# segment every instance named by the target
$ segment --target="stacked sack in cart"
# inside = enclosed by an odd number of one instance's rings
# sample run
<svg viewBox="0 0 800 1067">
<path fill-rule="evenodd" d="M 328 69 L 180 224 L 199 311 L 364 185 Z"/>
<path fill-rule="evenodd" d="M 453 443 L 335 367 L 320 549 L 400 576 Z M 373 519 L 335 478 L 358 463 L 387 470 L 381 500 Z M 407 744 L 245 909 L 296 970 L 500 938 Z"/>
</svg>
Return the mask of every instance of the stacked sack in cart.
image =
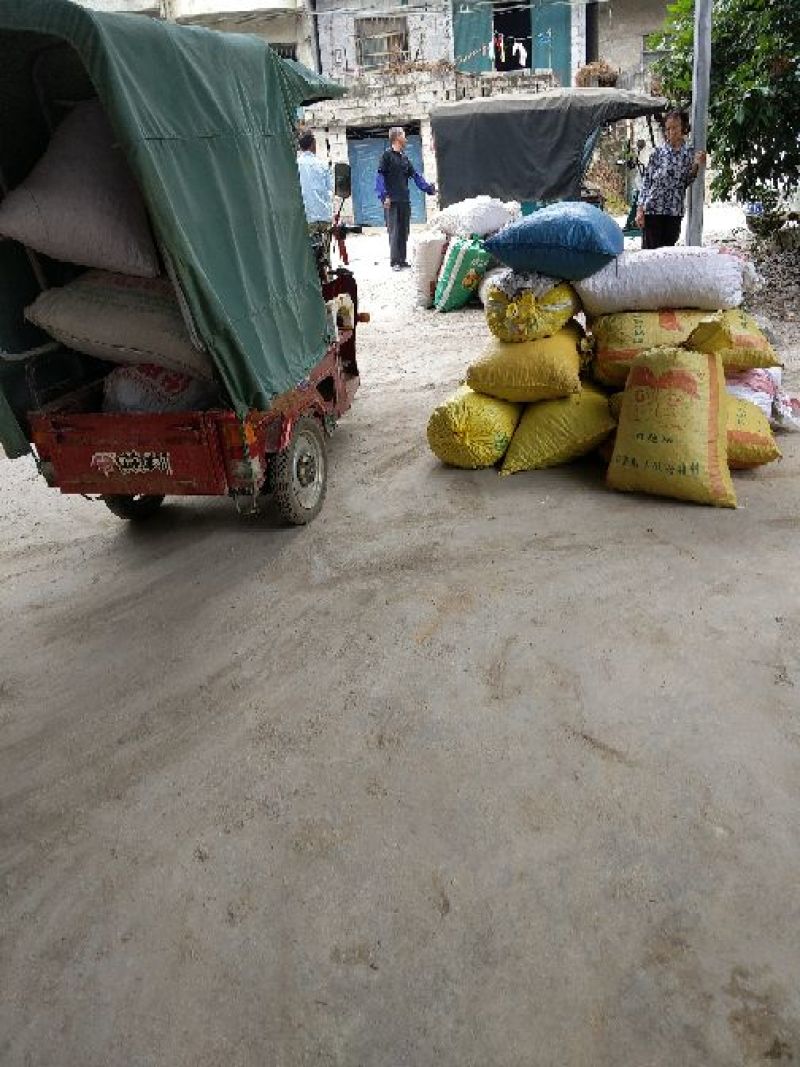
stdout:
<svg viewBox="0 0 800 1067">
<path fill-rule="evenodd" d="M 6 195 L 0 204 L 0 234 L 60 263 L 85 268 L 65 284 L 47 288 L 25 310 L 25 317 L 56 341 L 77 352 L 117 365 L 104 379 L 104 411 L 174 411 L 209 407 L 218 401 L 211 360 L 197 338 L 192 338 L 190 321 L 182 311 L 177 288 L 163 272 L 143 200 L 99 100 L 77 103 L 56 129 L 45 152 L 24 181 Z"/>
<path fill-rule="evenodd" d="M 754 321 L 739 309 L 748 267 L 741 258 L 713 248 L 674 248 L 624 253 L 622 232 L 615 222 L 591 205 L 562 202 L 514 222 L 485 242 L 486 250 L 506 267 L 487 276 L 482 286 L 487 322 L 493 336 L 482 356 L 467 369 L 465 384 L 431 414 L 427 436 L 433 452 L 445 463 L 467 469 L 500 465 L 501 475 L 561 464 L 600 448 L 609 464 L 608 485 L 619 490 L 636 490 L 722 506 L 736 506 L 729 469 L 757 466 L 780 456 L 766 414 L 742 394 L 741 374 L 772 373 L 779 360 Z M 575 317 L 582 309 L 589 332 Z M 726 372 L 733 378 L 728 392 Z"/>
</svg>

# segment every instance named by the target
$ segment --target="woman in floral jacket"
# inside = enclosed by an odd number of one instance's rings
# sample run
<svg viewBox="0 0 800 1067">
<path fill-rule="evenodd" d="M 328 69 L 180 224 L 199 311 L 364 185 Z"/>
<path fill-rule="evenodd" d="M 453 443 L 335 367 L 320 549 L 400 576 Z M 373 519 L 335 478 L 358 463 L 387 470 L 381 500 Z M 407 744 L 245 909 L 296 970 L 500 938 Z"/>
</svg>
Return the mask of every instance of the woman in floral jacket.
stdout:
<svg viewBox="0 0 800 1067">
<path fill-rule="evenodd" d="M 686 190 L 696 177 L 700 166 L 706 163 L 706 153 L 693 151 L 684 141 L 689 129 L 688 119 L 682 111 L 671 111 L 666 116 L 664 128 L 666 143 L 655 149 L 651 155 L 645 170 L 639 193 L 636 223 L 643 231 L 642 248 L 649 249 L 675 244 L 680 233 Z"/>
</svg>

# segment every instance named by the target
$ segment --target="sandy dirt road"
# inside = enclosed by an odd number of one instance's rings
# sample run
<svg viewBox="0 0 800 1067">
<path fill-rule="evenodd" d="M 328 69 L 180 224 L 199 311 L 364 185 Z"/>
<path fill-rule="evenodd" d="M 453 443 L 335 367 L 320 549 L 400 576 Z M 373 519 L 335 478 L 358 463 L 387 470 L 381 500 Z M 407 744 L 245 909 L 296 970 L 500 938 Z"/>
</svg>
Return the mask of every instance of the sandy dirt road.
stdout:
<svg viewBox="0 0 800 1067">
<path fill-rule="evenodd" d="M 25 462 L 0 462 L 0 832 L 2 839 L 0 1062 L 4 1067 L 296 1067 L 468 1067 L 729 1067 L 800 1059 L 800 494 L 800 436 L 782 438 L 784 462 L 736 479 L 741 508 L 730 512 L 610 493 L 595 462 L 511 478 L 442 469 L 427 450 L 423 429 L 432 406 L 449 392 L 487 335 L 480 311 L 442 316 L 413 310 L 411 278 L 388 271 L 382 236 L 364 236 L 350 244 L 372 321 L 361 333 L 362 390 L 331 443 L 332 480 L 323 514 L 307 529 L 283 529 L 272 518 L 242 519 L 227 501 L 171 502 L 151 524 L 131 529 L 96 504 L 50 492 Z"/>
</svg>

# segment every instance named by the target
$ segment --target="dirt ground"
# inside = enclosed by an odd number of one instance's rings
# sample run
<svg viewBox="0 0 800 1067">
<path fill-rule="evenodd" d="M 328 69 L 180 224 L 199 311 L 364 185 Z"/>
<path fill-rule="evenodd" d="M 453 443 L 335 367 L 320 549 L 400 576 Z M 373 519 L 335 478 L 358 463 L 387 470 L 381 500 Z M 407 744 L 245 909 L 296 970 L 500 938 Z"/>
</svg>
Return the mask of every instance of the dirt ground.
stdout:
<svg viewBox="0 0 800 1067">
<path fill-rule="evenodd" d="M 413 310 L 411 277 L 390 273 L 381 234 L 350 241 L 371 323 L 361 330 L 362 389 L 331 443 L 331 484 L 323 514 L 307 529 L 283 529 L 273 517 L 241 518 L 227 500 L 171 501 L 151 524 L 132 529 L 92 502 L 48 490 L 27 461 L 0 462 L 0 831 L 2 838 L 0 1061 L 4 1067 L 311 1067 L 620 1067 L 728 1067 L 800 1060 L 800 495 L 800 434 L 782 437 L 783 462 L 736 477 L 740 509 L 724 511 L 608 492 L 596 461 L 511 477 L 443 469 L 430 455 L 424 433 L 430 409 L 450 391 L 487 336 L 480 310 L 447 315 Z M 796 369 L 799 352 L 784 322 L 784 353 Z"/>
</svg>

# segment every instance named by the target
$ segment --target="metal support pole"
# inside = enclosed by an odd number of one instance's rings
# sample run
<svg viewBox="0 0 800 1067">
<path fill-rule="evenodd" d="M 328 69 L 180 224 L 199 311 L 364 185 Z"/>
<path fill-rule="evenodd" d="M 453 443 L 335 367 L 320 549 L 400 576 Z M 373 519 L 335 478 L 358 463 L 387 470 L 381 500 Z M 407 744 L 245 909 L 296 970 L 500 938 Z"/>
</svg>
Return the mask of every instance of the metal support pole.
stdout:
<svg viewBox="0 0 800 1067">
<path fill-rule="evenodd" d="M 692 139 L 696 151 L 706 151 L 707 145 L 709 88 L 710 82 L 711 51 L 712 0 L 695 0 L 694 53 L 692 106 Z M 701 165 L 694 183 L 690 186 L 686 235 L 686 245 L 702 245 L 705 184 L 705 167 Z"/>
</svg>

